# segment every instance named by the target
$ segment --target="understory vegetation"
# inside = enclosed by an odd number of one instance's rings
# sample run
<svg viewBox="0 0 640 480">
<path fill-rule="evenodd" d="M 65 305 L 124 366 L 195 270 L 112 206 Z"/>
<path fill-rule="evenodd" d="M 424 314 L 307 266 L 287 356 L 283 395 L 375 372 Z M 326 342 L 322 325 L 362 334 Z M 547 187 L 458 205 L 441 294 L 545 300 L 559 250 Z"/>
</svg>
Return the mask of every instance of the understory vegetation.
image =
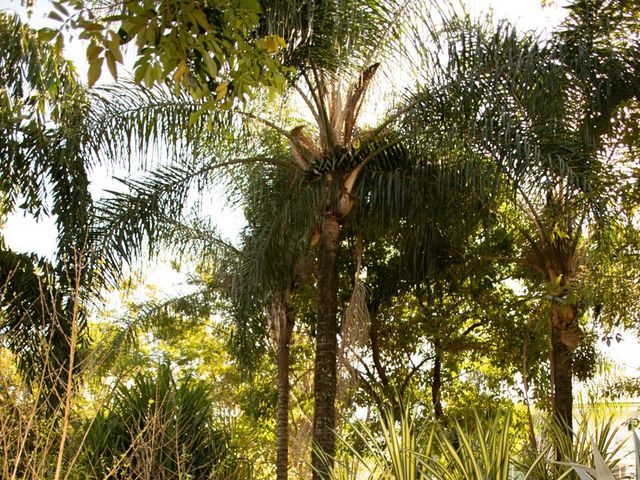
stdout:
<svg viewBox="0 0 640 480">
<path fill-rule="evenodd" d="M 640 4 L 634 0 L 568 0 L 562 21 L 545 31 L 522 31 L 505 20 L 469 15 L 461 5 L 423 0 L 329 0 L 127 1 L 19 1 L 0 13 L 0 479 L 15 480 L 108 479 L 171 480 L 307 478 L 315 480 L 611 479 L 640 478 L 640 465 L 638 352 L 632 352 L 640 333 Z M 57 233 L 55 252 L 26 252 L 27 233 L 14 231 L 19 216 L 51 224 Z M 63 55 L 76 45 L 82 48 L 89 74 Z M 50 10 L 46 28 L 31 27 L 33 8 Z M 628 353 L 628 365 L 619 365 L 607 356 L 605 346 Z"/>
</svg>

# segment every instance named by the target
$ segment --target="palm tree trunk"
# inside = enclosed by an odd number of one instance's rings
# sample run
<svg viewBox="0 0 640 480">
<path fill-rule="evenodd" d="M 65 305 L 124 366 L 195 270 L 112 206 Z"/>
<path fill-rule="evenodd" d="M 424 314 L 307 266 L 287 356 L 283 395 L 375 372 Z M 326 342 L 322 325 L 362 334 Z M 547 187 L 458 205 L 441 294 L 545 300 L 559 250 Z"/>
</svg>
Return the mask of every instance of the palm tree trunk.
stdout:
<svg viewBox="0 0 640 480">
<path fill-rule="evenodd" d="M 576 310 L 553 303 L 551 312 L 552 318 L 552 339 L 551 362 L 553 389 L 553 411 L 554 417 L 567 435 L 572 436 L 573 407 L 572 384 L 572 354 L 566 340 L 566 326 L 575 324 Z M 567 315 L 574 317 L 567 319 Z"/>
<path fill-rule="evenodd" d="M 292 325 L 290 323 L 286 302 L 279 302 L 275 309 L 277 316 L 276 320 L 279 325 L 279 329 L 277 359 L 277 375 L 278 379 L 277 384 L 278 389 L 277 412 L 277 447 L 276 476 L 277 480 L 287 480 L 288 476 L 288 445 L 289 392 L 290 344 Z"/>
<path fill-rule="evenodd" d="M 441 355 L 440 351 L 436 348 L 434 363 L 433 373 L 432 390 L 432 401 L 434 409 L 435 418 L 440 419 L 444 414 L 441 399 L 442 373 L 442 362 Z"/>
<path fill-rule="evenodd" d="M 322 231 L 320 235 L 319 247 L 318 294 L 316 337 L 316 351 L 314 375 L 314 399 L 315 403 L 313 433 L 312 467 L 314 480 L 326 480 L 331 470 L 335 453 L 335 418 L 337 331 L 337 305 L 338 271 L 337 258 L 339 246 L 340 225 L 336 213 L 327 213 L 325 217 Z"/>
</svg>

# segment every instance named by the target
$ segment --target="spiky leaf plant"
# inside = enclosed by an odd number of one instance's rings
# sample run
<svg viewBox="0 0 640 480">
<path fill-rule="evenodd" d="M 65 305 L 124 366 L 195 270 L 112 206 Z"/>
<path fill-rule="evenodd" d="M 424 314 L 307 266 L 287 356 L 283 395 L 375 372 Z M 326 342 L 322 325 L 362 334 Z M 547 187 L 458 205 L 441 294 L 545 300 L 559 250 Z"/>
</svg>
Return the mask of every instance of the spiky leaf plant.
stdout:
<svg viewBox="0 0 640 480">
<path fill-rule="evenodd" d="M 359 449 L 347 444 L 347 459 L 338 462 L 333 474 L 333 480 L 355 478 L 359 474 L 368 479 L 429 480 L 451 480 L 484 479 L 507 480 L 515 478 L 522 480 L 531 479 L 535 469 L 544 458 L 541 454 L 525 469 L 521 469 L 514 460 L 517 445 L 510 431 L 511 417 L 510 412 L 499 412 L 487 420 L 476 414 L 471 422 L 465 425 L 453 420 L 452 428 L 446 428 L 441 424 L 428 421 L 419 422 L 416 413 L 405 407 L 397 418 L 392 411 L 383 411 L 375 428 L 360 424 L 356 429 L 356 438 L 364 447 Z"/>
<path fill-rule="evenodd" d="M 423 467 L 424 460 L 430 458 L 433 453 L 435 431 L 432 424 L 425 424 L 423 428 L 419 428 L 416 417 L 408 407 L 404 407 L 397 418 L 391 409 L 380 412 L 378 424 L 373 428 L 361 423 L 355 429 L 356 441 L 364 446 L 361 450 L 356 448 L 351 444 L 343 441 L 346 453 L 337 463 L 331 478 L 335 480 L 340 480 L 363 477 L 370 479 L 385 479 L 410 480 L 430 478 Z"/>
<path fill-rule="evenodd" d="M 211 407 L 212 400 L 209 388 L 204 381 L 189 377 L 176 381 L 169 367 L 164 365 L 155 372 L 142 372 L 135 377 L 132 386 L 121 385 L 117 388 L 111 401 L 91 423 L 86 438 L 81 463 L 89 478 L 179 479 L 184 478 L 207 479 L 216 473 L 232 479 L 234 462 L 232 457 L 227 433 L 218 426 Z"/>
<path fill-rule="evenodd" d="M 571 466 L 582 480 L 616 480 L 612 467 L 606 462 L 594 439 L 592 442 L 593 467 L 578 464 L 571 462 L 566 462 L 567 465 Z M 640 480 L 640 438 L 637 431 L 632 432 L 634 444 L 634 454 L 636 465 L 635 479 Z"/>
<path fill-rule="evenodd" d="M 540 430 L 538 448 L 533 450 L 525 448 L 518 463 L 521 468 L 529 468 L 533 471 L 531 478 L 537 480 L 545 480 L 549 478 L 572 478 L 572 466 L 577 466 L 586 471 L 605 465 L 608 470 L 614 469 L 620 460 L 619 455 L 623 444 L 614 442 L 620 427 L 615 425 L 615 417 L 598 415 L 592 412 L 583 416 L 574 426 L 572 440 L 564 434 L 564 428 L 555 422 L 546 421 Z M 539 462 L 531 468 L 532 459 L 541 455 L 545 458 L 545 462 Z"/>
</svg>

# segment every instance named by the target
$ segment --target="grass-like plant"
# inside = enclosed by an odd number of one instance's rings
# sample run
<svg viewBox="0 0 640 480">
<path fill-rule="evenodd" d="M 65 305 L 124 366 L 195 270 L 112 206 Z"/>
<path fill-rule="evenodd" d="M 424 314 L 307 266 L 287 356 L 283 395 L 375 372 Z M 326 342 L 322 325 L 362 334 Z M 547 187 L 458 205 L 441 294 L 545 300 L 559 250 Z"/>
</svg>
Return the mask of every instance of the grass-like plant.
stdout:
<svg viewBox="0 0 640 480">
<path fill-rule="evenodd" d="M 480 479 L 503 480 L 557 480 L 577 478 L 581 480 L 615 480 L 613 472 L 618 462 L 621 445 L 613 443 L 617 432 L 613 417 L 596 419 L 592 416 L 585 416 L 576 424 L 573 441 L 569 441 L 563 430 L 551 423 L 545 423 L 538 437 L 537 448 L 521 444 L 510 430 L 512 415 L 507 409 L 487 418 L 477 413 L 467 422 L 449 420 L 447 424 L 431 420 L 422 420 L 409 407 L 394 416 L 392 411 L 379 412 L 379 421 L 375 425 L 356 424 L 353 441 L 344 441 L 343 453 L 336 463 L 332 480 L 366 479 L 371 480 L 459 480 Z M 636 462 L 640 465 L 640 438 L 634 433 L 636 445 Z M 555 461 L 559 457 L 564 461 Z"/>
<path fill-rule="evenodd" d="M 599 452 L 603 452 L 600 456 L 603 464 L 606 464 L 609 470 L 613 470 L 619 462 L 619 456 L 622 443 L 615 444 L 615 439 L 620 427 L 615 425 L 615 416 L 609 415 L 596 409 L 590 408 L 579 419 L 573 426 L 573 437 L 569 438 L 562 429 L 555 422 L 543 420 L 539 426 L 537 447 L 535 450 L 527 446 L 523 449 L 518 462 L 520 468 L 532 464 L 533 458 L 543 455 L 545 461 L 536 463 L 530 478 L 536 480 L 561 479 L 575 479 L 576 475 L 570 465 L 582 465 L 588 468 L 595 468 L 594 448 Z"/>
<path fill-rule="evenodd" d="M 406 408 L 396 418 L 391 411 L 381 412 L 378 424 L 373 428 L 360 423 L 355 430 L 358 443 L 362 445 L 360 449 L 346 445 L 347 460 L 338 461 L 333 478 L 337 480 L 346 480 L 358 477 L 370 479 L 421 480 L 455 480 L 478 479 L 507 480 L 513 477 L 515 465 L 511 458 L 515 449 L 512 437 L 509 433 L 511 418 L 509 412 L 501 412 L 487 421 L 476 414 L 471 422 L 464 425 L 453 420 L 448 428 L 434 421 L 419 422 L 410 409 Z M 534 462 L 520 478 L 527 479 L 535 467 Z M 540 455 L 538 462 L 544 458 Z"/>
<path fill-rule="evenodd" d="M 581 480 L 616 480 L 613 470 L 607 463 L 604 458 L 595 441 L 592 441 L 593 467 L 569 462 L 566 463 L 573 468 Z M 637 431 L 632 432 L 634 444 L 634 453 L 636 468 L 635 479 L 640 480 L 640 437 Z"/>
<path fill-rule="evenodd" d="M 379 422 L 373 427 L 360 423 L 354 428 L 355 442 L 350 442 L 343 439 L 342 444 L 344 451 L 341 457 L 337 459 L 332 475 L 332 480 L 346 480 L 367 478 L 368 480 L 381 479 L 413 480 L 426 478 L 423 464 L 425 459 L 430 457 L 433 451 L 435 430 L 429 424 L 417 429 L 415 416 L 411 414 L 409 408 L 403 408 L 397 418 L 392 410 L 386 410 L 379 413 Z"/>
<path fill-rule="evenodd" d="M 453 429 L 449 434 L 442 427 L 438 427 L 437 441 L 439 454 L 438 458 L 431 457 L 425 464 L 426 469 L 433 475 L 429 478 L 444 480 L 459 480 L 475 478 L 506 480 L 513 478 L 517 471 L 513 456 L 516 449 L 513 436 L 510 432 L 511 414 L 508 410 L 496 413 L 492 418 L 483 419 L 475 412 L 473 421 L 464 426 L 457 421 L 453 421 Z M 517 476 L 523 480 L 531 478 L 532 472 L 544 456 L 540 455 L 535 459 L 524 473 L 518 472 Z"/>
</svg>

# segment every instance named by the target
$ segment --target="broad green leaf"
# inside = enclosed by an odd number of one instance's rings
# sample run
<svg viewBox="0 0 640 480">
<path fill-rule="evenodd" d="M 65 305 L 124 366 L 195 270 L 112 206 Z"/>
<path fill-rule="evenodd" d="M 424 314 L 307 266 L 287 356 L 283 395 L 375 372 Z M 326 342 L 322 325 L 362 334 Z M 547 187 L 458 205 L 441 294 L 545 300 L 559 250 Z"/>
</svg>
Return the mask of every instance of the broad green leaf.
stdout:
<svg viewBox="0 0 640 480">
<path fill-rule="evenodd" d="M 206 31 L 208 31 L 212 30 L 211 26 L 206 17 L 205 13 L 201 10 L 199 9 L 195 9 L 192 14 L 197 23 Z"/>
<path fill-rule="evenodd" d="M 140 62 L 136 68 L 134 74 L 134 82 L 139 83 L 143 81 L 146 75 L 146 72 L 149 66 L 150 65 L 146 62 Z"/>
<path fill-rule="evenodd" d="M 38 30 L 38 39 L 43 42 L 49 42 L 53 40 L 58 33 L 58 31 L 53 29 L 47 28 L 42 28 Z"/>
<path fill-rule="evenodd" d="M 63 15 L 67 17 L 69 16 L 69 12 L 68 11 L 61 2 L 52 2 L 53 7 L 57 10 Z"/>
<path fill-rule="evenodd" d="M 78 22 L 80 27 L 85 31 L 100 31 L 104 29 L 104 26 L 100 23 L 82 20 Z"/>
<path fill-rule="evenodd" d="M 115 58 L 111 51 L 107 50 L 105 54 L 106 59 L 107 63 L 107 66 L 114 80 L 117 80 L 118 78 L 116 62 Z"/>
<path fill-rule="evenodd" d="M 102 66 L 103 62 L 103 58 L 99 58 L 95 57 L 97 58 L 90 59 L 88 73 L 88 83 L 89 87 L 93 86 L 99 78 L 101 74 Z"/>
<path fill-rule="evenodd" d="M 103 50 L 102 47 L 93 41 L 92 41 L 87 48 L 86 52 L 86 56 L 87 60 L 91 63 L 91 62 L 99 57 Z"/>
</svg>

